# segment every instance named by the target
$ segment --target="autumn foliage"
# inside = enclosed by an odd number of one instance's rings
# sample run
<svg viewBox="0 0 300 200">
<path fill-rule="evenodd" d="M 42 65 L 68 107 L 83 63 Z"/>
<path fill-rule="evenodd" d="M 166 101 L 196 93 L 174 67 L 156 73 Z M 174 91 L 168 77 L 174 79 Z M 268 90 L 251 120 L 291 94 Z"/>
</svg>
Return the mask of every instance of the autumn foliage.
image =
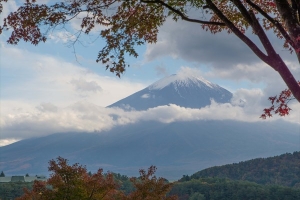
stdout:
<svg viewBox="0 0 300 200">
<path fill-rule="evenodd" d="M 104 174 L 102 169 L 99 169 L 95 174 L 89 174 L 84 166 L 82 166 L 77 163 L 70 165 L 68 164 L 68 160 L 61 157 L 59 157 L 55 160 L 50 160 L 48 168 L 52 173 L 46 182 L 39 181 L 35 181 L 32 190 L 24 189 L 24 194 L 16 200 L 92 200 L 129 200 L 133 199 L 138 200 L 169 200 L 178 199 L 174 196 L 167 198 L 167 194 L 171 188 L 172 184 L 168 183 L 162 178 L 156 178 L 155 173 L 157 167 L 151 166 L 148 171 L 140 170 L 140 177 L 131 179 L 136 189 L 131 193 L 127 195 L 119 190 L 119 186 L 115 180 L 113 174 L 111 173 Z"/>
<path fill-rule="evenodd" d="M 263 113 L 261 116 L 262 119 L 266 119 L 267 117 L 271 117 L 273 116 L 272 113 L 274 114 L 278 114 L 280 116 L 285 116 L 290 114 L 288 113 L 292 110 L 291 109 L 288 105 L 288 104 L 291 100 L 295 99 L 292 94 L 292 93 L 289 89 L 285 89 L 277 96 L 269 97 L 269 101 L 272 103 L 271 107 L 267 108 L 266 107 L 263 111 Z M 300 81 L 298 81 L 299 86 L 300 85 Z"/>
<path fill-rule="evenodd" d="M 140 177 L 138 178 L 130 178 L 133 183 L 136 189 L 137 190 L 128 195 L 127 199 L 142 200 L 173 200 L 178 199 L 174 196 L 168 197 L 166 195 L 169 191 L 170 190 L 172 185 L 166 182 L 166 179 L 162 178 L 158 178 L 154 175 L 156 170 L 156 166 L 151 166 L 148 170 L 148 172 L 142 169 L 140 171 Z"/>
</svg>

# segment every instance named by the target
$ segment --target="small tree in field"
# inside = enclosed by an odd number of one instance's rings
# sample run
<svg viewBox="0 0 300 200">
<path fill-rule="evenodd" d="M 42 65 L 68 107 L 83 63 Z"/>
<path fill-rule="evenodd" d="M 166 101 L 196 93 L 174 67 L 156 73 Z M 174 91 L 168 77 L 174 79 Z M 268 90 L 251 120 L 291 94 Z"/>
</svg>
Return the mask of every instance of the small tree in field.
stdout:
<svg viewBox="0 0 300 200">
<path fill-rule="evenodd" d="M 3 171 L 1 171 L 0 176 L 1 177 L 5 177 L 5 175 Z"/>
<path fill-rule="evenodd" d="M 136 200 L 174 200 L 178 198 L 174 196 L 167 197 L 166 194 L 171 190 L 172 184 L 167 183 L 165 179 L 163 178 L 158 178 L 154 175 L 156 170 L 156 166 L 152 166 L 148 169 L 148 173 L 144 170 L 140 170 L 140 177 L 138 178 L 130 178 L 133 183 L 136 189 L 137 190 L 133 192 L 126 198 L 129 200 L 133 199 Z"/>
</svg>

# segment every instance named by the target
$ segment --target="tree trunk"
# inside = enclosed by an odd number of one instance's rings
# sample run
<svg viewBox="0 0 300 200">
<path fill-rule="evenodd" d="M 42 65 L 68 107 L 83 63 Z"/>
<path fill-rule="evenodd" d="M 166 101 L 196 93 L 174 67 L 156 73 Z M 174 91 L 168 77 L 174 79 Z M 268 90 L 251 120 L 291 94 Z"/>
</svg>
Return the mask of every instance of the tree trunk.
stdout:
<svg viewBox="0 0 300 200">
<path fill-rule="evenodd" d="M 278 54 L 277 53 L 277 57 L 273 59 L 272 60 L 272 67 L 277 70 L 280 75 L 288 87 L 291 91 L 293 95 L 298 101 L 300 104 L 300 86 L 292 74 L 289 69 Z"/>
</svg>

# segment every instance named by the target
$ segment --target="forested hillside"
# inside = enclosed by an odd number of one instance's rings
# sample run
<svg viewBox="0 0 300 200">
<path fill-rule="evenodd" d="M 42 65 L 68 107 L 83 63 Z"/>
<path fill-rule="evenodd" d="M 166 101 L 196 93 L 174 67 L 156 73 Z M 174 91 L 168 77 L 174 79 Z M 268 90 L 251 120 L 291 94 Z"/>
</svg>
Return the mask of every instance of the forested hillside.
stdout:
<svg viewBox="0 0 300 200">
<path fill-rule="evenodd" d="M 300 188 L 300 152 L 296 152 L 292 153 L 288 153 L 278 156 L 266 158 L 260 158 L 254 159 L 236 164 L 229 164 L 227 165 L 208 168 L 198 172 L 190 176 L 184 176 L 178 181 L 187 181 L 193 179 L 198 179 L 202 177 L 209 177 L 228 178 L 234 180 L 245 180 L 253 182 L 260 184 L 274 184 L 296 188 Z"/>
<path fill-rule="evenodd" d="M 15 198 L 20 196 L 24 193 L 23 188 L 28 188 L 30 191 L 32 188 L 33 182 L 11 182 L 7 183 L 0 183 L 0 199 L 3 200 L 8 200 L 15 199 Z"/>
<path fill-rule="evenodd" d="M 269 200 L 296 200 L 300 199 L 300 152 L 294 152 L 293 154 L 288 153 L 278 156 L 267 158 L 260 158 L 234 164 L 230 164 L 222 166 L 209 168 L 198 172 L 190 176 L 185 175 L 178 181 L 174 183 L 169 195 L 175 195 L 181 200 L 191 200 L 195 199 L 200 200 L 238 200 L 242 199 Z M 22 194 L 22 187 L 32 188 L 32 183 L 2 183 L 0 189 L 0 199 L 16 198 Z M 132 179 L 124 175 L 111 173 L 115 184 L 118 185 L 118 191 L 127 196 L 135 192 L 136 189 Z M 168 180 L 164 179 L 163 184 L 168 184 Z"/>
<path fill-rule="evenodd" d="M 172 189 L 170 193 L 172 195 L 177 195 L 180 200 L 284 200 L 296 200 L 300 199 L 300 189 L 298 189 L 276 185 L 261 185 L 253 182 L 232 180 L 225 178 L 202 178 L 198 179 L 194 179 L 187 181 L 182 181 L 175 184 Z"/>
</svg>

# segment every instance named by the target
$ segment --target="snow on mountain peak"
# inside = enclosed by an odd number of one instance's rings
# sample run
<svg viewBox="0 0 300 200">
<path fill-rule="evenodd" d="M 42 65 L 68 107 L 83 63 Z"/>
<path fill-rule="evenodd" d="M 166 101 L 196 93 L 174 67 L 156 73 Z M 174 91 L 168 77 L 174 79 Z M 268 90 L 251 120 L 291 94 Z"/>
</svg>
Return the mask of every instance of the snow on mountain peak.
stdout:
<svg viewBox="0 0 300 200">
<path fill-rule="evenodd" d="M 164 78 L 156 82 L 149 86 L 149 89 L 152 90 L 159 90 L 164 88 L 169 85 L 173 84 L 177 86 L 183 86 L 187 87 L 189 86 L 196 85 L 200 87 L 206 86 L 210 88 L 212 88 L 216 87 L 216 85 L 206 80 L 202 77 L 200 76 L 196 76 L 179 73 L 180 74 L 174 74 L 170 76 Z"/>
<path fill-rule="evenodd" d="M 218 103 L 228 103 L 232 97 L 231 93 L 225 89 L 204 79 L 198 73 L 194 73 L 194 71 L 189 71 L 186 74 L 186 69 L 181 73 L 175 74 L 164 78 L 154 83 L 148 87 L 113 104 L 108 107 L 123 107 L 123 105 L 128 105 L 136 110 L 145 110 L 159 106 L 165 105 L 174 104 L 178 105 L 182 107 L 193 108 L 201 108 L 207 106 L 211 104 L 211 99 Z"/>
</svg>

